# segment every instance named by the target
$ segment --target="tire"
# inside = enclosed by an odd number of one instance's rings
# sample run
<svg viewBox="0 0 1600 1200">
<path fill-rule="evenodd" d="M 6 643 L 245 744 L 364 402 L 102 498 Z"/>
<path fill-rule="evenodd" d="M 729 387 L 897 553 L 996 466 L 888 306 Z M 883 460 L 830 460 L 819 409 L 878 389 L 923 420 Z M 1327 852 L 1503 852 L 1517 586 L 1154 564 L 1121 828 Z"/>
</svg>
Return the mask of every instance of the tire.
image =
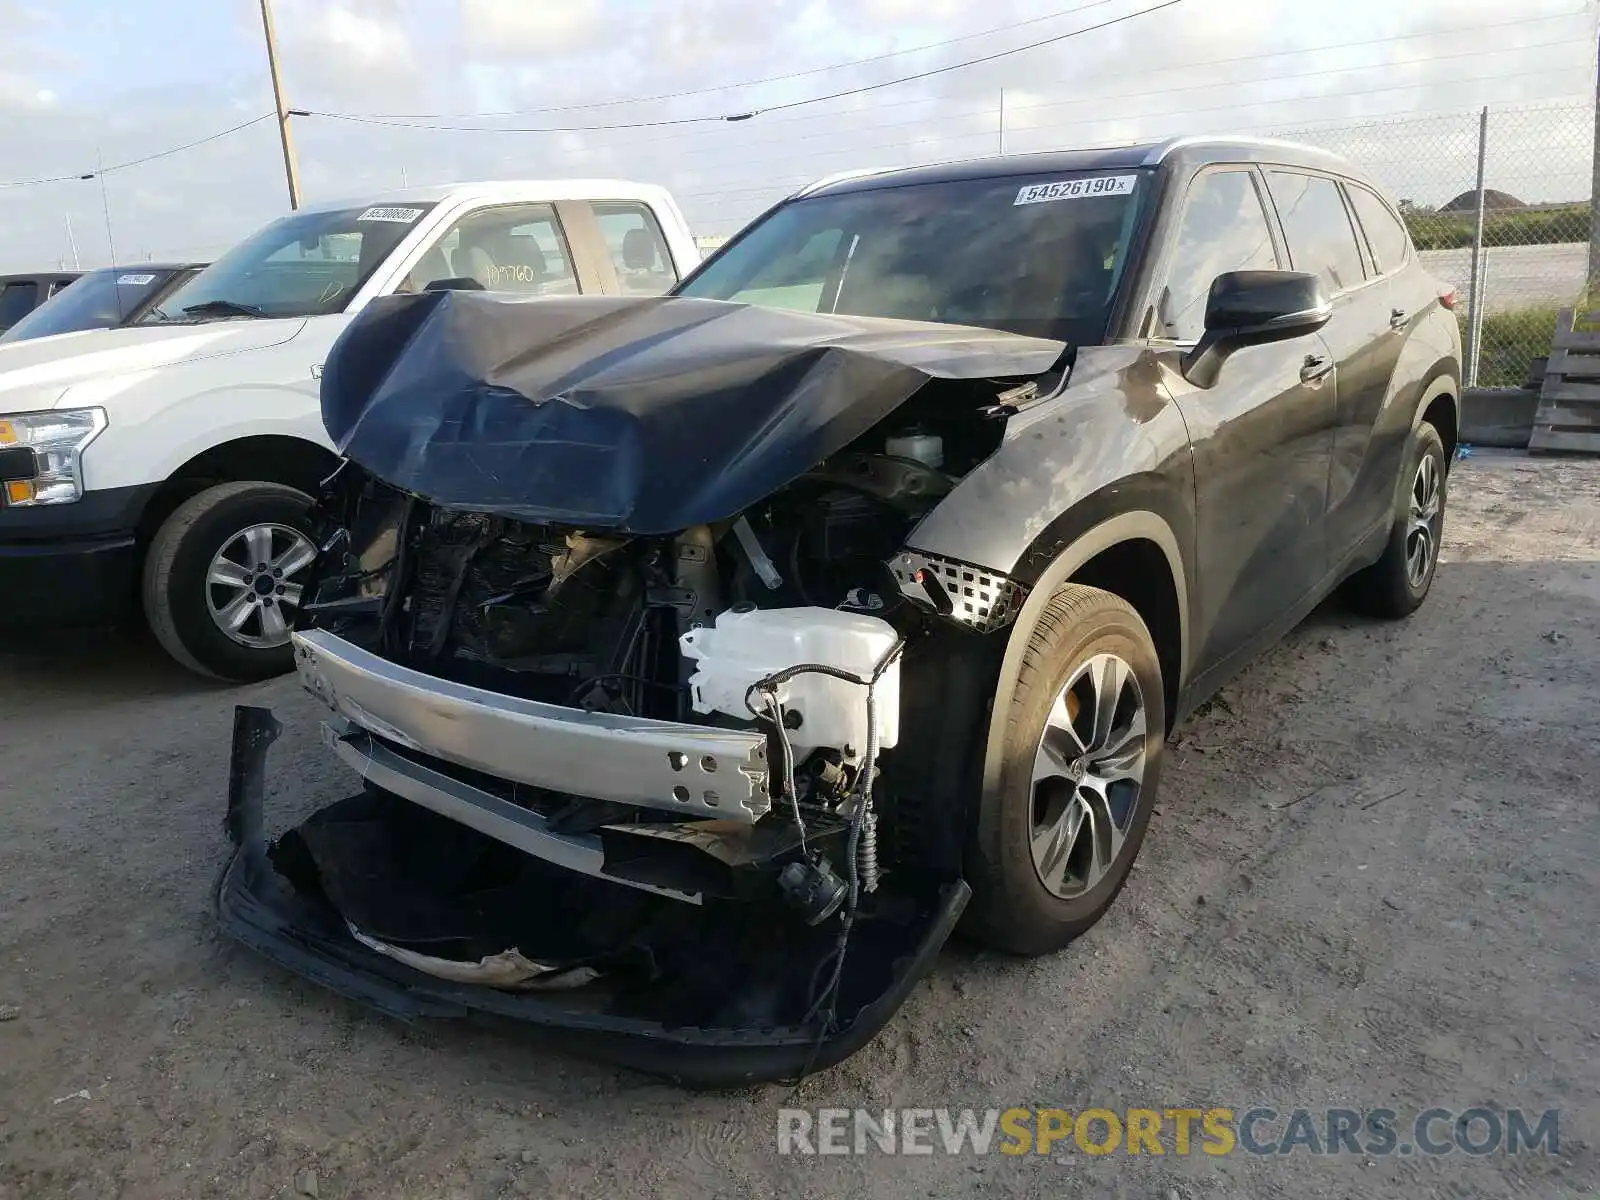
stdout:
<svg viewBox="0 0 1600 1200">
<path fill-rule="evenodd" d="M 1343 599 L 1355 611 L 1381 619 L 1401 619 L 1413 613 L 1425 600 L 1436 572 L 1443 530 L 1449 465 L 1441 438 L 1431 424 L 1422 421 L 1414 430 L 1404 460 L 1403 474 L 1398 482 L 1395 512 L 1386 549 L 1377 562 L 1351 576 L 1343 587 Z M 1432 515 L 1418 527 L 1425 465 L 1434 480 Z M 1427 539 L 1427 559 L 1419 576 L 1413 569 L 1413 555 L 1424 533 Z"/>
<path fill-rule="evenodd" d="M 310 565 L 309 497 L 293 488 L 265 482 L 236 482 L 209 487 L 180 505 L 159 529 L 146 553 L 142 583 L 143 607 L 151 630 L 168 654 L 192 672 L 228 681 L 256 681 L 284 673 L 292 667 L 292 650 L 285 631 L 278 641 L 277 620 L 292 628 L 296 593 L 293 578 Z M 283 578 L 264 580 L 247 559 L 259 557 L 265 545 L 269 569 L 277 565 Z M 212 583 L 213 564 L 221 554 L 227 561 L 216 570 L 249 579 L 250 583 Z M 221 626 L 231 613 L 244 613 L 244 626 L 232 636 Z M 268 530 L 266 541 L 250 530 Z"/>
<path fill-rule="evenodd" d="M 1159 782 L 1166 725 L 1163 679 L 1154 642 L 1138 613 L 1120 597 L 1100 589 L 1068 584 L 1053 594 L 1028 642 L 1017 685 L 997 718 L 1005 721 L 1001 772 L 997 788 L 981 800 L 966 873 L 974 894 L 967 913 L 968 930 L 987 946 L 1025 956 L 1057 951 L 1093 926 L 1110 906 L 1126 880 L 1152 812 Z M 1121 832 L 1120 849 L 1108 845 L 1097 877 L 1080 840 L 1056 825 L 1045 860 L 1087 867 L 1075 881 L 1062 880 L 1052 889 L 1044 880 L 1055 872 L 1036 865 L 1034 845 L 1038 829 L 1051 827 L 1051 813 L 1078 805 L 1080 796 L 1101 796 L 1089 785 L 1108 770 L 1095 766 L 1081 784 L 1070 774 L 1092 756 L 1081 755 L 1065 776 L 1035 783 L 1035 765 L 1050 717 L 1071 714 L 1074 726 L 1084 731 L 1085 703 L 1093 710 L 1093 696 L 1085 693 L 1085 673 L 1112 658 L 1128 669 L 1120 693 L 1127 704 L 1127 680 L 1142 708 L 1143 734 L 1129 737 L 1122 750 L 1141 754 L 1142 775 L 1131 798 L 1123 780 L 1103 789 L 1116 808 L 1099 811 L 1104 829 Z M 1059 724 L 1050 733 L 1052 747 L 1077 746 L 1063 740 Z M 1094 822 L 1083 818 L 1077 834 L 1088 824 L 1092 846 Z"/>
</svg>

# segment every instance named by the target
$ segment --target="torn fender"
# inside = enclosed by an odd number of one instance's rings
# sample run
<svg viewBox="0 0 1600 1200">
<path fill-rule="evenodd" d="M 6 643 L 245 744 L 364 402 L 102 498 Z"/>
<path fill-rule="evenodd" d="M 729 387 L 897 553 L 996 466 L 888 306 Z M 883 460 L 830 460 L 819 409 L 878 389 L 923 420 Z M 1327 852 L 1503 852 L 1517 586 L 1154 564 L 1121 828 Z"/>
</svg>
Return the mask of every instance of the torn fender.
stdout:
<svg viewBox="0 0 1600 1200">
<path fill-rule="evenodd" d="M 806 314 L 698 298 L 536 297 L 448 291 L 376 299 L 340 337 L 323 366 L 322 409 L 326 428 L 340 451 L 386 482 L 435 503 L 526 520 L 651 536 L 733 516 L 849 444 L 934 379 L 1014 379 L 1042 375 L 1057 364 L 1066 347 L 1059 342 L 973 327 L 828 314 Z"/>
</svg>

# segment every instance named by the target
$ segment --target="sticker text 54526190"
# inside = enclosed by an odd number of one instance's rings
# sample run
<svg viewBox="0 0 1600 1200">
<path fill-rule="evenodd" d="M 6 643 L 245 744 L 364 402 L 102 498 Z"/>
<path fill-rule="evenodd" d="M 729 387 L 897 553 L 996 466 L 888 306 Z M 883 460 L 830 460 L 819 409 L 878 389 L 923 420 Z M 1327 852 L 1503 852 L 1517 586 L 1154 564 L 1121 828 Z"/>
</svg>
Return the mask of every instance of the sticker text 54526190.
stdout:
<svg viewBox="0 0 1600 1200">
<path fill-rule="evenodd" d="M 1130 174 L 1081 178 L 1025 186 L 1019 190 L 1013 205 L 1031 204 L 1058 200 L 1129 194 L 1133 191 L 1137 176 Z"/>
</svg>

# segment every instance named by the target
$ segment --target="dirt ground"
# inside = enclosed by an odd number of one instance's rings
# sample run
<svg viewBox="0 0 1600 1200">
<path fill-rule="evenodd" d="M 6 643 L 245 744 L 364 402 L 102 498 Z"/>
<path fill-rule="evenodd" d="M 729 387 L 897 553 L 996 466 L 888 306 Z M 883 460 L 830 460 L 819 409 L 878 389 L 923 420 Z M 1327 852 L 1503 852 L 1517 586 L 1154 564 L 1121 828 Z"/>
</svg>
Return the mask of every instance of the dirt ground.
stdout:
<svg viewBox="0 0 1600 1200">
<path fill-rule="evenodd" d="M 208 915 L 209 889 L 226 850 L 220 823 L 231 705 L 271 704 L 292 730 L 272 753 L 272 816 L 279 825 L 349 789 L 349 779 L 314 740 L 320 709 L 289 680 L 231 691 L 197 684 L 145 648 L 101 641 L 0 659 L 0 1167 L 0 1197 L 408 1197 L 990 1195 L 1173 1197 L 1591 1197 L 1600 1193 L 1600 800 L 1600 463 L 1470 456 L 1454 474 L 1445 558 L 1426 608 L 1403 625 L 1363 624 L 1327 607 L 1178 732 L 1152 828 L 1129 886 L 1103 923 L 1063 954 L 1027 963 L 954 945 L 890 1027 L 860 1055 L 799 1087 L 698 1095 L 572 1057 L 521 1032 L 452 1025 L 405 1027 L 325 994 L 223 940 Z M 779 1107 L 1247 1107 L 1559 1108 L 1559 1153 L 1480 1157 L 1143 1156 L 779 1157 L 774 1142 Z"/>
</svg>

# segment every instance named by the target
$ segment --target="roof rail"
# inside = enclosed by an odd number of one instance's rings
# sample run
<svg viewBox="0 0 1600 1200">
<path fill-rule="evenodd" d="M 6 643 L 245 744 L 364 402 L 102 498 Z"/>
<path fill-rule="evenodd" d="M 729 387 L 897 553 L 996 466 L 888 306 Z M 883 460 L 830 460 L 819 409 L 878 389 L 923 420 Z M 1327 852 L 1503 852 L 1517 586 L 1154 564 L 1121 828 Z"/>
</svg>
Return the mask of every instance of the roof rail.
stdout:
<svg viewBox="0 0 1600 1200">
<path fill-rule="evenodd" d="M 1152 146 L 1145 157 L 1143 166 L 1156 166 L 1175 151 L 1189 146 L 1210 145 L 1247 146 L 1265 148 L 1290 148 L 1322 154 L 1331 158 L 1338 156 L 1311 144 L 1295 142 L 1287 139 L 1245 135 L 1186 135 L 1170 138 Z"/>
<path fill-rule="evenodd" d="M 838 172 L 822 177 L 802 186 L 792 194 L 791 198 L 799 198 L 810 194 L 824 187 L 844 181 L 886 173 L 897 169 L 888 167 L 856 169 Z"/>
</svg>

